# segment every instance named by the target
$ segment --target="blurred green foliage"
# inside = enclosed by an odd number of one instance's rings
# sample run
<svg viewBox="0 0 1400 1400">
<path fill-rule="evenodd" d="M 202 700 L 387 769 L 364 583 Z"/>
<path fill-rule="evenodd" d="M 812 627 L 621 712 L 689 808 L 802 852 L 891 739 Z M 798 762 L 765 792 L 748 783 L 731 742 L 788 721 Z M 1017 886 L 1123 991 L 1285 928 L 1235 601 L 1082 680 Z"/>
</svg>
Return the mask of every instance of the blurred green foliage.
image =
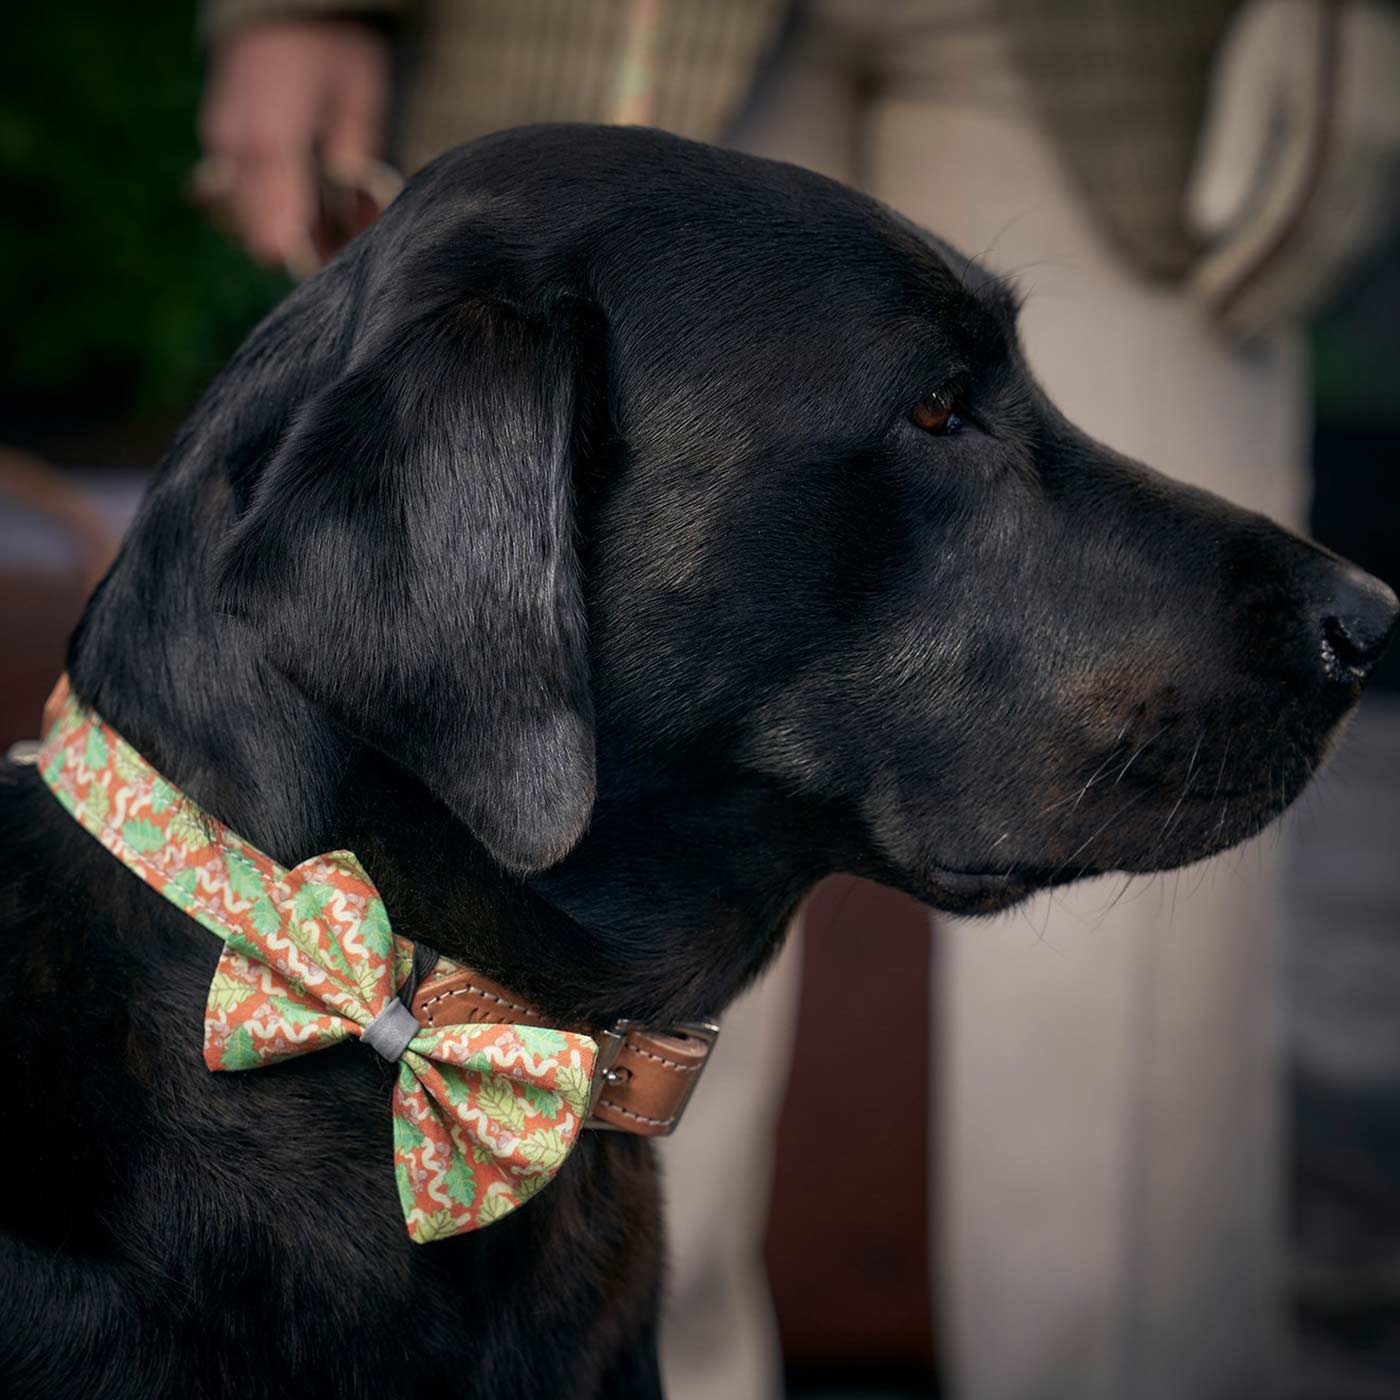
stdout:
<svg viewBox="0 0 1400 1400">
<path fill-rule="evenodd" d="M 1344 286 L 1318 317 L 1312 329 L 1312 360 L 1316 416 L 1320 422 L 1387 426 L 1393 433 L 1400 424 L 1400 396 L 1394 389 L 1400 370 L 1400 237 L 1394 237 Z"/>
<path fill-rule="evenodd" d="M 129 6 L 101 3 L 26 3 L 6 14 L 0 46 L 0 315 L 0 398 L 34 413 L 55 412 L 117 420 L 181 408 L 190 402 L 255 321 L 288 287 L 284 278 L 257 268 L 187 202 L 183 188 L 197 155 L 195 122 L 201 71 L 191 0 L 144 0 Z"/>
</svg>

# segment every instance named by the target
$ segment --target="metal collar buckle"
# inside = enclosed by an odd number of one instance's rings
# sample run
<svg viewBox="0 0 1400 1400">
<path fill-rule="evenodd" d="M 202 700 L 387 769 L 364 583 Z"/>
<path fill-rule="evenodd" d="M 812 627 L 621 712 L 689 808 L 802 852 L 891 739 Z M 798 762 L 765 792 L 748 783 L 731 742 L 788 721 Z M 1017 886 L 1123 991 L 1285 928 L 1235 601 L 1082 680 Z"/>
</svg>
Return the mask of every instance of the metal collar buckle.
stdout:
<svg viewBox="0 0 1400 1400">
<path fill-rule="evenodd" d="M 620 1131 L 617 1125 L 594 1117 L 594 1110 L 604 1090 L 625 1083 L 625 1071 L 619 1072 L 614 1066 L 630 1031 L 644 1031 L 701 1041 L 706 1047 L 704 1058 L 686 1078 L 682 1093 L 676 1104 L 669 1127 L 656 1136 L 669 1136 L 677 1127 L 702 1075 L 720 1031 L 719 1025 L 713 1022 L 685 1021 L 666 1024 L 655 1024 L 622 1017 L 597 1036 L 598 1051 L 584 1127 L 597 1130 Z"/>
</svg>

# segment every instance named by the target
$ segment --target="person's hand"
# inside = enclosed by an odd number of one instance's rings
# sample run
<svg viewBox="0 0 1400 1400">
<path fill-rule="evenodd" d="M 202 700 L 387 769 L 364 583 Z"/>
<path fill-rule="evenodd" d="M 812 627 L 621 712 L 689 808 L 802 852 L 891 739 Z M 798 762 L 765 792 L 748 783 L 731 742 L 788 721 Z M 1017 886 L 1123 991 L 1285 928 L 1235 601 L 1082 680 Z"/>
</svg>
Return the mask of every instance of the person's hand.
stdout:
<svg viewBox="0 0 1400 1400">
<path fill-rule="evenodd" d="M 237 31 L 219 43 L 211 55 L 210 73 L 200 115 L 200 135 L 205 155 L 220 171 L 220 201 L 237 234 L 255 258 L 271 265 L 294 265 L 305 258 L 316 210 L 317 163 L 328 172 L 352 171 L 379 157 L 389 96 L 390 66 L 386 42 L 368 26 L 348 21 L 264 21 Z"/>
</svg>

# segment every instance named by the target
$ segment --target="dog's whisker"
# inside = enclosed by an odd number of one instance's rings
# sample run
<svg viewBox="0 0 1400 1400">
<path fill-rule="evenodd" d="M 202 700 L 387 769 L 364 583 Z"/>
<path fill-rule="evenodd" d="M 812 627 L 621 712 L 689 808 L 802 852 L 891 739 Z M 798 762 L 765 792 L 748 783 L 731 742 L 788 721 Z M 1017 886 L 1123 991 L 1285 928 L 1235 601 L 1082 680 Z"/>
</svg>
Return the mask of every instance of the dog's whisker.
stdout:
<svg viewBox="0 0 1400 1400">
<path fill-rule="evenodd" d="M 1075 858 L 1080 854 L 1105 830 L 1122 816 L 1126 810 L 1147 794 L 1145 790 L 1135 794 L 1122 804 L 1107 818 L 1073 851 L 1052 869 L 1049 880 L 1052 884 L 1057 876 L 1070 867 Z"/>
<path fill-rule="evenodd" d="M 1188 901 L 1194 898 L 1203 885 L 1208 875 L 1216 869 L 1212 861 L 1202 861 L 1197 863 L 1198 871 L 1197 877 L 1187 895 Z"/>
<path fill-rule="evenodd" d="M 1081 789 L 1071 809 L 1071 813 L 1077 810 L 1083 798 L 1089 789 L 1098 779 L 1114 759 L 1119 746 L 1128 727 L 1130 721 L 1125 721 L 1105 758 Z"/>
<path fill-rule="evenodd" d="M 1208 728 L 1206 725 L 1198 736 L 1189 761 L 1181 793 L 1168 815 L 1154 851 L 1165 841 L 1177 816 L 1189 793 L 1197 759 Z"/>
<path fill-rule="evenodd" d="M 1102 775 L 1108 767 L 1117 757 L 1123 737 L 1128 727 L 1129 722 L 1125 722 L 1109 749 L 1105 757 L 1089 778 L 1076 793 L 1062 797 L 1042 808 L 1040 815 L 1047 815 L 1068 803 L 1072 802 L 1071 813 L 1075 812 L 1086 793 Z"/>
<path fill-rule="evenodd" d="M 1177 869 L 1172 872 L 1172 903 L 1166 915 L 1166 927 L 1173 927 L 1176 923 L 1176 897 L 1182 890 L 1182 873 Z"/>
<path fill-rule="evenodd" d="M 1233 738 L 1233 731 L 1227 731 L 1221 758 L 1218 769 L 1216 782 L 1212 794 L 1212 799 L 1218 796 L 1222 785 L 1229 753 Z"/>
<path fill-rule="evenodd" d="M 1115 778 L 1113 786 L 1119 785 L 1137 759 L 1156 739 L 1166 732 L 1167 726 L 1163 725 L 1137 748 Z"/>
</svg>

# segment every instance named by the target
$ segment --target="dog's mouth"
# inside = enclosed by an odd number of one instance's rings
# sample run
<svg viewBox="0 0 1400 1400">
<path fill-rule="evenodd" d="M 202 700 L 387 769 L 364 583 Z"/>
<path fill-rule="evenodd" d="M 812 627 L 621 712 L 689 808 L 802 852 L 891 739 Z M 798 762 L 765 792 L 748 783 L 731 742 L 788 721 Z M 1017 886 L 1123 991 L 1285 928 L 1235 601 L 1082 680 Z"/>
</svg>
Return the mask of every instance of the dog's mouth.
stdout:
<svg viewBox="0 0 1400 1400">
<path fill-rule="evenodd" d="M 926 899 L 941 910 L 952 914 L 969 915 L 997 913 L 1009 908 L 1039 891 L 1075 881 L 1100 872 L 1080 864 L 1071 869 L 1048 866 L 1022 866 L 960 870 L 937 868 L 930 872 Z"/>
<path fill-rule="evenodd" d="M 960 915 L 999 913 L 1041 891 L 1106 874 L 1146 874 L 1174 869 L 1211 857 L 1259 833 L 1279 817 L 1306 784 L 1306 777 L 1268 787 L 1244 786 L 1164 805 L 1165 813 L 1125 812 L 1122 823 L 1105 823 L 1106 830 L 1051 861 L 1026 860 L 999 864 L 929 867 L 921 897 L 944 912 Z"/>
</svg>

